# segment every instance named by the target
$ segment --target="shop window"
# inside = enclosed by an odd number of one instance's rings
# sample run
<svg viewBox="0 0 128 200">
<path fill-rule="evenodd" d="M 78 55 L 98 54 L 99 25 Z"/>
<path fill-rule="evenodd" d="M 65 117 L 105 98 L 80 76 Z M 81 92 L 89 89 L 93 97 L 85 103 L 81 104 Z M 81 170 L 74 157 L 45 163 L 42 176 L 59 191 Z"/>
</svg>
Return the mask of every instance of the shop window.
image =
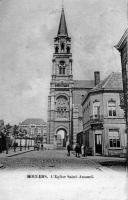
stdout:
<svg viewBox="0 0 128 200">
<path fill-rule="evenodd" d="M 108 132 L 109 136 L 109 147 L 114 148 L 119 148 L 120 146 L 120 139 L 119 130 L 117 129 L 109 129 L 109 134 Z"/>
</svg>

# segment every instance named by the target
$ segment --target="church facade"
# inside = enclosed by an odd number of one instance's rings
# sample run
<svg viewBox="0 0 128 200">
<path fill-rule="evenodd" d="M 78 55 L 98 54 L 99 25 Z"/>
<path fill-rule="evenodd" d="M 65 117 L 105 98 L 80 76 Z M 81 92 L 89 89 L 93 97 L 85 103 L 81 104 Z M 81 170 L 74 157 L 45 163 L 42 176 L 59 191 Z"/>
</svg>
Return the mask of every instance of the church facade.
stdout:
<svg viewBox="0 0 128 200">
<path fill-rule="evenodd" d="M 73 62 L 71 50 L 71 37 L 69 37 L 65 18 L 64 9 L 62 8 L 59 26 L 57 35 L 54 39 L 54 51 L 52 61 L 52 72 L 50 86 L 50 92 L 48 98 L 48 110 L 47 133 L 47 144 L 53 144 L 57 147 L 65 147 L 68 142 L 72 145 L 76 143 L 76 138 L 77 134 L 83 130 L 82 109 L 81 104 L 82 100 L 82 96 L 86 94 L 88 91 L 94 87 L 94 80 L 73 80 Z M 96 80 L 100 81 L 99 72 Z"/>
</svg>

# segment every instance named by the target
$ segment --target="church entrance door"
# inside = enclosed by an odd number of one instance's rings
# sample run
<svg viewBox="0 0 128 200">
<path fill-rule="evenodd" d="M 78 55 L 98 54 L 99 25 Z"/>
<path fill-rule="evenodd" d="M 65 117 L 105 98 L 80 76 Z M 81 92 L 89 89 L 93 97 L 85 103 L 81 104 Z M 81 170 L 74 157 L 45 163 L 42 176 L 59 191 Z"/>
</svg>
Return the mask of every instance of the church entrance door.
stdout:
<svg viewBox="0 0 128 200">
<path fill-rule="evenodd" d="M 57 132 L 57 146 L 60 147 L 66 147 L 67 137 L 67 131 L 66 133 L 65 129 L 59 129 Z"/>
</svg>

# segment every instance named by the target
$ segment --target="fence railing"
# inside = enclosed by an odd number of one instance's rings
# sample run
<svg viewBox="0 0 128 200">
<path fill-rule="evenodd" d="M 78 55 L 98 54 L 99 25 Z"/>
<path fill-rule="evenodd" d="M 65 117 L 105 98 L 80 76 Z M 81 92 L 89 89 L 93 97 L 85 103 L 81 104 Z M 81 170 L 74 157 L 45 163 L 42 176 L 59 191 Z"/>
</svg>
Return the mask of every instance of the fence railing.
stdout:
<svg viewBox="0 0 128 200">
<path fill-rule="evenodd" d="M 90 116 L 90 123 L 98 123 L 99 121 L 99 123 L 103 122 L 103 115 L 94 115 Z"/>
</svg>

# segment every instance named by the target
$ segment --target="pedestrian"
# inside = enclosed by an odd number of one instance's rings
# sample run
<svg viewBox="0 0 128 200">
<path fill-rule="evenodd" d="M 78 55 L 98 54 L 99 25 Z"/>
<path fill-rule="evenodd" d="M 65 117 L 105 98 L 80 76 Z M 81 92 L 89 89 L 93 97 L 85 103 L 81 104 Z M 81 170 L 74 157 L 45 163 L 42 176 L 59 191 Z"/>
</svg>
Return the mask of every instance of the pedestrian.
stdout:
<svg viewBox="0 0 128 200">
<path fill-rule="evenodd" d="M 69 143 L 67 146 L 67 152 L 68 150 L 67 156 L 70 156 L 71 147 Z"/>
<path fill-rule="evenodd" d="M 6 153 L 7 155 L 9 150 L 9 146 L 10 140 L 9 133 L 7 131 L 6 136 Z"/>
<path fill-rule="evenodd" d="M 16 150 L 17 144 L 15 140 L 14 141 L 13 145 L 14 149 L 14 152 L 16 152 Z"/>
<path fill-rule="evenodd" d="M 0 153 L 2 153 L 2 135 L 0 131 Z"/>
<path fill-rule="evenodd" d="M 41 150 L 43 150 L 43 144 L 41 144 Z"/>
<path fill-rule="evenodd" d="M 79 156 L 80 152 L 80 147 L 79 143 L 76 143 L 75 149 L 76 155 L 76 157 L 81 157 Z"/>
<path fill-rule="evenodd" d="M 85 147 L 82 143 L 81 150 L 81 154 L 84 158 L 85 154 Z"/>
</svg>

